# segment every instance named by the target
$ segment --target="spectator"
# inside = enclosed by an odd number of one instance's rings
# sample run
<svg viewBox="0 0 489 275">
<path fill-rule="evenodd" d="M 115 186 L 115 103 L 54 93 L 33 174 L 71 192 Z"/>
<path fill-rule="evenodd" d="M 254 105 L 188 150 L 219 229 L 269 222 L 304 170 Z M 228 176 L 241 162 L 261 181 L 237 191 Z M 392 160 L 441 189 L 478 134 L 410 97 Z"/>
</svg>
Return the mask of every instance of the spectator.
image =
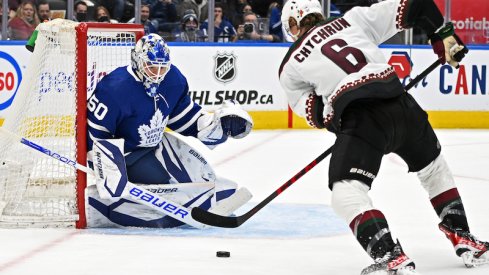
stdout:
<svg viewBox="0 0 489 275">
<path fill-rule="evenodd" d="M 141 4 L 140 15 L 141 24 L 142 24 L 144 28 L 145 34 L 153 33 L 157 33 L 157 27 L 156 29 L 157 22 L 153 22 L 150 18 L 151 14 L 150 13 L 150 5 L 145 3 L 146 4 Z M 128 21 L 128 23 L 135 23 L 135 18 L 133 18 Z"/>
<path fill-rule="evenodd" d="M 150 3 L 150 7 L 152 14 L 152 18 L 158 22 L 157 31 L 162 32 L 171 33 L 174 27 L 178 25 L 176 5 L 170 0 L 149 0 L 148 3 Z"/>
<path fill-rule="evenodd" d="M 27 40 L 33 32 L 39 23 L 39 21 L 35 7 L 33 3 L 29 1 L 23 1 L 20 5 L 14 18 L 11 19 L 8 24 L 9 36 L 11 40 Z"/>
<path fill-rule="evenodd" d="M 78 22 L 87 22 L 88 20 L 87 16 L 88 6 L 84 1 L 80 0 L 80 1 L 75 2 L 74 7 L 74 16 L 73 21 Z"/>
<path fill-rule="evenodd" d="M 107 8 L 101 5 L 97 7 L 95 11 L 95 20 L 98 22 L 117 23 L 118 23 L 118 21 L 113 19 L 111 19 L 110 14 Z"/>
<path fill-rule="evenodd" d="M 358 6 L 369 6 L 371 5 L 379 2 L 379 0 L 337 0 L 336 2 L 336 6 L 342 14 L 346 13 L 348 11 L 352 8 Z"/>
<path fill-rule="evenodd" d="M 180 42 L 205 42 L 207 37 L 203 31 L 199 29 L 199 23 L 197 19 L 197 16 L 193 10 L 188 10 L 181 20 L 181 26 L 174 35 L 175 41 Z"/>
<path fill-rule="evenodd" d="M 379 2 L 383 0 L 336 0 L 336 7 L 331 3 L 330 14 L 332 16 L 340 16 L 348 11 L 354 7 L 367 7 Z M 384 42 L 383 44 L 403 44 L 404 42 L 403 33 L 399 32 L 394 35 Z M 414 39 L 419 38 L 419 32 L 417 32 L 422 30 L 417 27 L 413 28 L 414 35 Z M 426 43 L 427 37 L 425 41 Z"/>
<path fill-rule="evenodd" d="M 216 0 L 216 3 L 220 3 L 222 5 L 223 9 L 223 14 L 225 14 L 227 20 L 229 20 L 235 27 L 242 23 L 243 7 L 249 3 L 245 0 Z"/>
<path fill-rule="evenodd" d="M 236 12 L 232 18 L 233 27 L 234 26 L 238 26 L 243 24 L 243 17 L 244 13 L 249 12 L 253 12 L 252 7 L 251 5 L 246 2 L 243 2 L 243 4 L 239 6 L 239 8 Z"/>
<path fill-rule="evenodd" d="M 45 0 L 40 0 L 42 1 L 38 1 L 37 8 L 37 9 L 39 20 L 42 24 L 42 22 L 50 21 L 51 19 L 50 7 L 49 3 Z"/>
<path fill-rule="evenodd" d="M 270 5 L 267 16 L 268 16 L 269 20 L 269 34 L 277 36 L 277 37 L 279 41 L 283 41 L 283 36 L 281 18 L 281 9 L 280 5 L 276 2 L 274 2 L 270 4 Z"/>
<path fill-rule="evenodd" d="M 237 39 L 234 41 L 241 40 L 245 41 L 266 42 L 281 42 L 282 40 L 277 35 L 273 34 L 260 34 L 258 31 L 258 18 L 256 14 L 252 12 L 248 12 L 243 15 L 243 20 L 244 24 L 238 26 L 237 33 Z"/>
<path fill-rule="evenodd" d="M 247 12 L 253 12 L 252 7 L 250 4 L 245 4 L 242 9 L 242 14 L 246 13 Z"/>
<path fill-rule="evenodd" d="M 230 22 L 224 18 L 223 9 L 221 4 L 216 3 L 214 7 L 214 42 L 231 42 L 236 40 L 236 30 Z M 209 27 L 209 21 L 205 20 L 199 28 L 205 33 L 203 34 L 207 35 L 207 30 Z"/>
<path fill-rule="evenodd" d="M 249 4 L 252 6 L 253 12 L 255 12 L 258 16 L 259 17 L 265 18 L 267 15 L 269 8 L 272 3 L 277 2 L 280 6 L 286 1 L 278 0 L 248 0 Z"/>
<path fill-rule="evenodd" d="M 114 21 L 121 22 L 124 13 L 125 3 L 126 5 L 126 0 L 100 0 L 98 1 L 100 5 L 106 7 L 106 9 L 111 11 L 111 13 L 110 14 L 107 10 L 107 15 L 112 18 L 114 24 Z"/>
<path fill-rule="evenodd" d="M 342 16 L 342 13 L 340 9 L 332 2 L 330 4 L 330 9 L 329 14 L 330 18 L 332 16 L 337 17 Z"/>
<path fill-rule="evenodd" d="M 197 16 L 199 23 L 202 24 L 208 17 L 208 1 L 206 0 L 185 0 L 180 4 L 178 14 L 181 19 L 186 11 L 190 9 L 194 10 L 194 11 Z"/>
<path fill-rule="evenodd" d="M 21 1 L 19 0 L 8 0 L 8 6 L 9 10 L 8 17 L 9 20 L 15 17 L 17 11 L 20 5 Z"/>
</svg>

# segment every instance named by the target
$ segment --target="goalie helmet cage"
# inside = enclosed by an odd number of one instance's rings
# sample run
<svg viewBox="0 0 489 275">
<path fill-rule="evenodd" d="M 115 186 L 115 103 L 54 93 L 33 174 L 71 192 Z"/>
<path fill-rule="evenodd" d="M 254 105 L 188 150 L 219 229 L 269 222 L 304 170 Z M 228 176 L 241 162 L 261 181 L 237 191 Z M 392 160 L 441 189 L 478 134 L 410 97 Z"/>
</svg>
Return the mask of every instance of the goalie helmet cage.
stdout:
<svg viewBox="0 0 489 275">
<path fill-rule="evenodd" d="M 83 164 L 87 164 L 87 120 L 86 115 L 87 101 L 99 80 L 118 66 L 130 65 L 130 52 L 137 40 L 144 35 L 144 30 L 140 24 L 83 23 L 59 19 L 39 24 L 36 44 L 20 86 L 16 92 L 15 99 L 7 111 L 3 127 L 19 136 L 27 138 L 59 154 Z M 85 202 L 86 174 L 57 160 L 44 155 L 4 135 L 0 135 L 0 227 L 71 227 L 86 228 Z M 101 113 L 108 111 L 102 107 L 97 106 L 95 112 Z"/>
</svg>

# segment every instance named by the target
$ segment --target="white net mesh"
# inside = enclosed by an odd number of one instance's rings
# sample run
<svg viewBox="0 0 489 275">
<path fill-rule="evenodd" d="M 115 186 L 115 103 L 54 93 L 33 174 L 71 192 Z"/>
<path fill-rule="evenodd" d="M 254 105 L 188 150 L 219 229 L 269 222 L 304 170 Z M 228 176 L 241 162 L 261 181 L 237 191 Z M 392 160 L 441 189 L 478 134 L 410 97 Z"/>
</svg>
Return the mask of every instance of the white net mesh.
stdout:
<svg viewBox="0 0 489 275">
<path fill-rule="evenodd" d="M 84 110 L 87 102 L 77 102 L 76 97 L 76 70 L 84 57 L 79 55 L 77 49 L 77 38 L 75 28 L 79 24 L 68 20 L 55 20 L 39 25 L 36 46 L 16 97 L 8 112 L 3 127 L 18 135 L 36 143 L 71 160 L 77 160 L 77 144 L 75 133 L 77 110 Z M 76 170 L 72 167 L 40 153 L 4 135 L 0 135 L 0 227 L 19 226 L 73 226 L 78 217 Z M 130 64 L 130 51 L 136 41 L 134 32 L 108 29 L 88 28 L 87 39 L 87 54 L 86 58 L 87 70 L 86 84 L 88 96 L 93 92 L 96 84 L 103 76 L 117 67 Z"/>
</svg>

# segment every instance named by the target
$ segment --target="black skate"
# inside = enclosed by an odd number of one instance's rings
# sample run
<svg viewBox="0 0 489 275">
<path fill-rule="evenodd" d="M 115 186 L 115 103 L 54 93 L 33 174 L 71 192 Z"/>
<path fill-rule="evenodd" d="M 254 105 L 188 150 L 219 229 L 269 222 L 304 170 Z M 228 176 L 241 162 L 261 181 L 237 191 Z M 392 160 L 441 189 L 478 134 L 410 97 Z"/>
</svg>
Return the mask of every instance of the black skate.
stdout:
<svg viewBox="0 0 489 275">
<path fill-rule="evenodd" d="M 362 270 L 361 275 L 421 275 L 415 271 L 415 264 L 411 259 L 406 256 L 398 242 L 392 250 L 392 251 L 386 253 L 383 257 L 375 259 L 375 263 L 369 266 Z"/>
<path fill-rule="evenodd" d="M 469 232 L 461 229 L 456 229 L 450 226 L 440 222 L 439 227 L 440 229 L 452 243 L 455 249 L 456 254 L 463 259 L 465 265 L 469 268 L 478 266 L 486 264 L 489 264 L 489 242 L 484 242 L 479 240 Z"/>
</svg>

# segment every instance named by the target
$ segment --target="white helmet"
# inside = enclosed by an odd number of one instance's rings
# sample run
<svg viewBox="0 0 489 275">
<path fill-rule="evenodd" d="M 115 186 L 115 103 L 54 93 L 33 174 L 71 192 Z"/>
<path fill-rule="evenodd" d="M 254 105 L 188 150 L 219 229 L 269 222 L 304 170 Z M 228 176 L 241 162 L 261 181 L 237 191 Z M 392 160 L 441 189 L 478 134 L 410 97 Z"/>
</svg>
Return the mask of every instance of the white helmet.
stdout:
<svg viewBox="0 0 489 275">
<path fill-rule="evenodd" d="M 324 14 L 321 5 L 318 0 L 288 0 L 284 5 L 282 9 L 282 13 L 281 17 L 282 25 L 287 35 L 291 37 L 296 41 L 301 31 L 295 34 L 290 33 L 289 19 L 290 17 L 294 18 L 297 23 L 297 26 L 300 30 L 300 22 L 303 18 L 309 14 L 316 13 Z"/>
<path fill-rule="evenodd" d="M 146 85 L 150 85 L 152 84 L 157 86 L 164 78 L 170 69 L 171 64 L 170 57 L 170 51 L 166 43 L 162 37 L 157 34 L 149 34 L 142 37 L 136 44 L 131 54 L 132 64 L 132 68 Z"/>
</svg>

